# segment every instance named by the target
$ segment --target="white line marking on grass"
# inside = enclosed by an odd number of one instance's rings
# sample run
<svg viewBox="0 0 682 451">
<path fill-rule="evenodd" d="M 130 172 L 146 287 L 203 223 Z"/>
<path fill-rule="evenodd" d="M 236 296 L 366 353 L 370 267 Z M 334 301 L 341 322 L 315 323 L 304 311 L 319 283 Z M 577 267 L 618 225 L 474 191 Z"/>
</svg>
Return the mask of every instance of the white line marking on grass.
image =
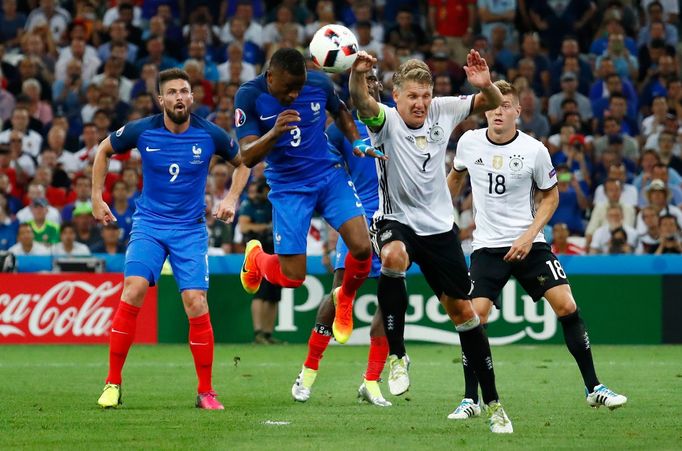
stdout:
<svg viewBox="0 0 682 451">
<path fill-rule="evenodd" d="M 262 423 L 262 424 L 267 425 L 281 426 L 286 425 L 288 425 L 292 422 L 288 421 L 279 421 L 267 420 Z"/>
</svg>

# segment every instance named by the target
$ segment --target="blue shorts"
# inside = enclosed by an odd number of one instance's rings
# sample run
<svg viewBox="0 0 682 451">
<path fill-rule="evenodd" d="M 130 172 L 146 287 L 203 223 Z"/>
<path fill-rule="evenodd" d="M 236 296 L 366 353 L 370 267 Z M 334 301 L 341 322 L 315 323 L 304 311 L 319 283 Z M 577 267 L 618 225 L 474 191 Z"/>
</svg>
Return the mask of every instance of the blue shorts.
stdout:
<svg viewBox="0 0 682 451">
<path fill-rule="evenodd" d="M 321 215 L 334 229 L 338 230 L 345 222 L 354 217 L 364 215 L 365 211 L 349 176 L 344 167 L 336 165 L 317 181 L 309 184 L 279 186 L 273 185 L 269 195 L 269 199 L 273 207 L 273 233 L 275 254 L 288 255 L 306 254 L 307 242 L 307 237 L 312 217 L 315 211 Z"/>
<path fill-rule="evenodd" d="M 208 233 L 204 223 L 200 223 L 195 227 L 180 229 L 159 229 L 134 224 L 126 254 L 124 276 L 139 276 L 147 279 L 152 287 L 156 284 L 167 256 L 180 292 L 191 289 L 207 291 L 209 284 L 208 257 Z"/>
<path fill-rule="evenodd" d="M 337 240 L 336 249 L 334 271 L 341 269 L 345 269 L 345 261 L 348 250 L 347 246 L 340 235 Z M 372 246 L 372 264 L 369 276 L 371 278 L 379 277 L 381 270 L 381 262 L 379 256 L 374 251 Z M 370 217 L 367 219 L 368 227 L 371 223 L 371 215 L 367 215 Z"/>
</svg>

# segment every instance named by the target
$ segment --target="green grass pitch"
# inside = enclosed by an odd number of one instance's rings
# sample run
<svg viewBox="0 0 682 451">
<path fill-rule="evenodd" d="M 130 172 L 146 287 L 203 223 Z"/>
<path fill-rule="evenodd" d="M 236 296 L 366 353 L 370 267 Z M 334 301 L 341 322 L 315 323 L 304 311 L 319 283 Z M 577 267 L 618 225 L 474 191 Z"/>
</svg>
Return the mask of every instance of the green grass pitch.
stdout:
<svg viewBox="0 0 682 451">
<path fill-rule="evenodd" d="M 0 346 L 0 449 L 228 449 L 276 450 L 321 449 L 327 450 L 440 449 L 682 449 L 682 346 L 596 346 L 594 350 L 598 373 L 605 384 L 629 397 L 628 406 L 614 411 L 589 408 L 585 402 L 577 368 L 564 346 L 510 346 L 493 348 L 499 392 L 516 431 L 511 435 L 497 436 L 489 432 L 484 417 L 456 423 L 446 418 L 461 397 L 463 386 L 458 347 L 410 344 L 412 390 L 402 397 L 389 396 L 387 384 L 381 384 L 385 396 L 395 405 L 385 409 L 356 402 L 356 393 L 365 365 L 367 348 L 334 346 L 327 349 L 311 399 L 305 404 L 294 403 L 289 392 L 307 351 L 303 345 L 264 346 L 240 345 L 217 345 L 214 385 L 227 409 L 221 412 L 194 409 L 196 380 L 188 346 L 133 346 L 124 371 L 124 404 L 120 409 L 102 410 L 95 405 L 106 373 L 107 349 L 103 346 Z"/>
</svg>

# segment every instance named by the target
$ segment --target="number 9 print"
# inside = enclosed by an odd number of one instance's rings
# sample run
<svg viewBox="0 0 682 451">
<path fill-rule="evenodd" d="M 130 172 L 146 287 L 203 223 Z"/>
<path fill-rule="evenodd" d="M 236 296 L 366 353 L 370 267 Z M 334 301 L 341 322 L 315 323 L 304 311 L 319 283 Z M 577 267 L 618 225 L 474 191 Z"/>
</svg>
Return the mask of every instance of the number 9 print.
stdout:
<svg viewBox="0 0 682 451">
<path fill-rule="evenodd" d="M 179 165 L 176 163 L 174 163 L 169 166 L 169 172 L 171 176 L 170 181 L 171 183 L 175 181 L 179 175 L 180 169 Z"/>
</svg>

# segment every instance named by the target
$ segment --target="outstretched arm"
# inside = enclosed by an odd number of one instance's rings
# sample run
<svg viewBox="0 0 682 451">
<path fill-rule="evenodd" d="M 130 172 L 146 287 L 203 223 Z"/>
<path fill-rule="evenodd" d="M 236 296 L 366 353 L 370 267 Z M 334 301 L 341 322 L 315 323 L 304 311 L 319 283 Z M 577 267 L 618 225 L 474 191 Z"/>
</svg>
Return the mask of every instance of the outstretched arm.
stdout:
<svg viewBox="0 0 682 451">
<path fill-rule="evenodd" d="M 448 187 L 453 201 L 458 197 L 461 191 L 463 185 L 467 177 L 467 171 L 458 171 L 453 168 L 448 175 L 447 180 Z"/>
<path fill-rule="evenodd" d="M 467 56 L 467 65 L 463 67 L 467 75 L 467 79 L 472 86 L 477 88 L 481 91 L 475 95 L 474 105 L 472 113 L 474 114 L 479 113 L 496 108 L 502 103 L 502 95 L 499 89 L 492 83 L 489 69 L 486 61 L 480 55 L 477 51 L 472 49 Z"/>
<path fill-rule="evenodd" d="M 366 76 L 367 72 L 371 71 L 373 66 L 377 61 L 375 58 L 363 51 L 360 51 L 352 67 L 349 83 L 350 94 L 354 105 L 357 110 L 360 120 L 374 118 L 379 116 L 381 110 L 378 102 L 370 95 L 366 80 Z M 368 126 L 373 127 L 369 123 Z"/>
<path fill-rule="evenodd" d="M 99 145 L 94 158 L 92 173 L 92 187 L 91 198 L 93 209 L 93 215 L 98 222 L 102 222 L 105 225 L 116 220 L 109 207 L 103 200 L 102 195 L 106 175 L 108 168 L 109 158 L 115 153 L 109 137 L 106 137 Z"/>
</svg>

